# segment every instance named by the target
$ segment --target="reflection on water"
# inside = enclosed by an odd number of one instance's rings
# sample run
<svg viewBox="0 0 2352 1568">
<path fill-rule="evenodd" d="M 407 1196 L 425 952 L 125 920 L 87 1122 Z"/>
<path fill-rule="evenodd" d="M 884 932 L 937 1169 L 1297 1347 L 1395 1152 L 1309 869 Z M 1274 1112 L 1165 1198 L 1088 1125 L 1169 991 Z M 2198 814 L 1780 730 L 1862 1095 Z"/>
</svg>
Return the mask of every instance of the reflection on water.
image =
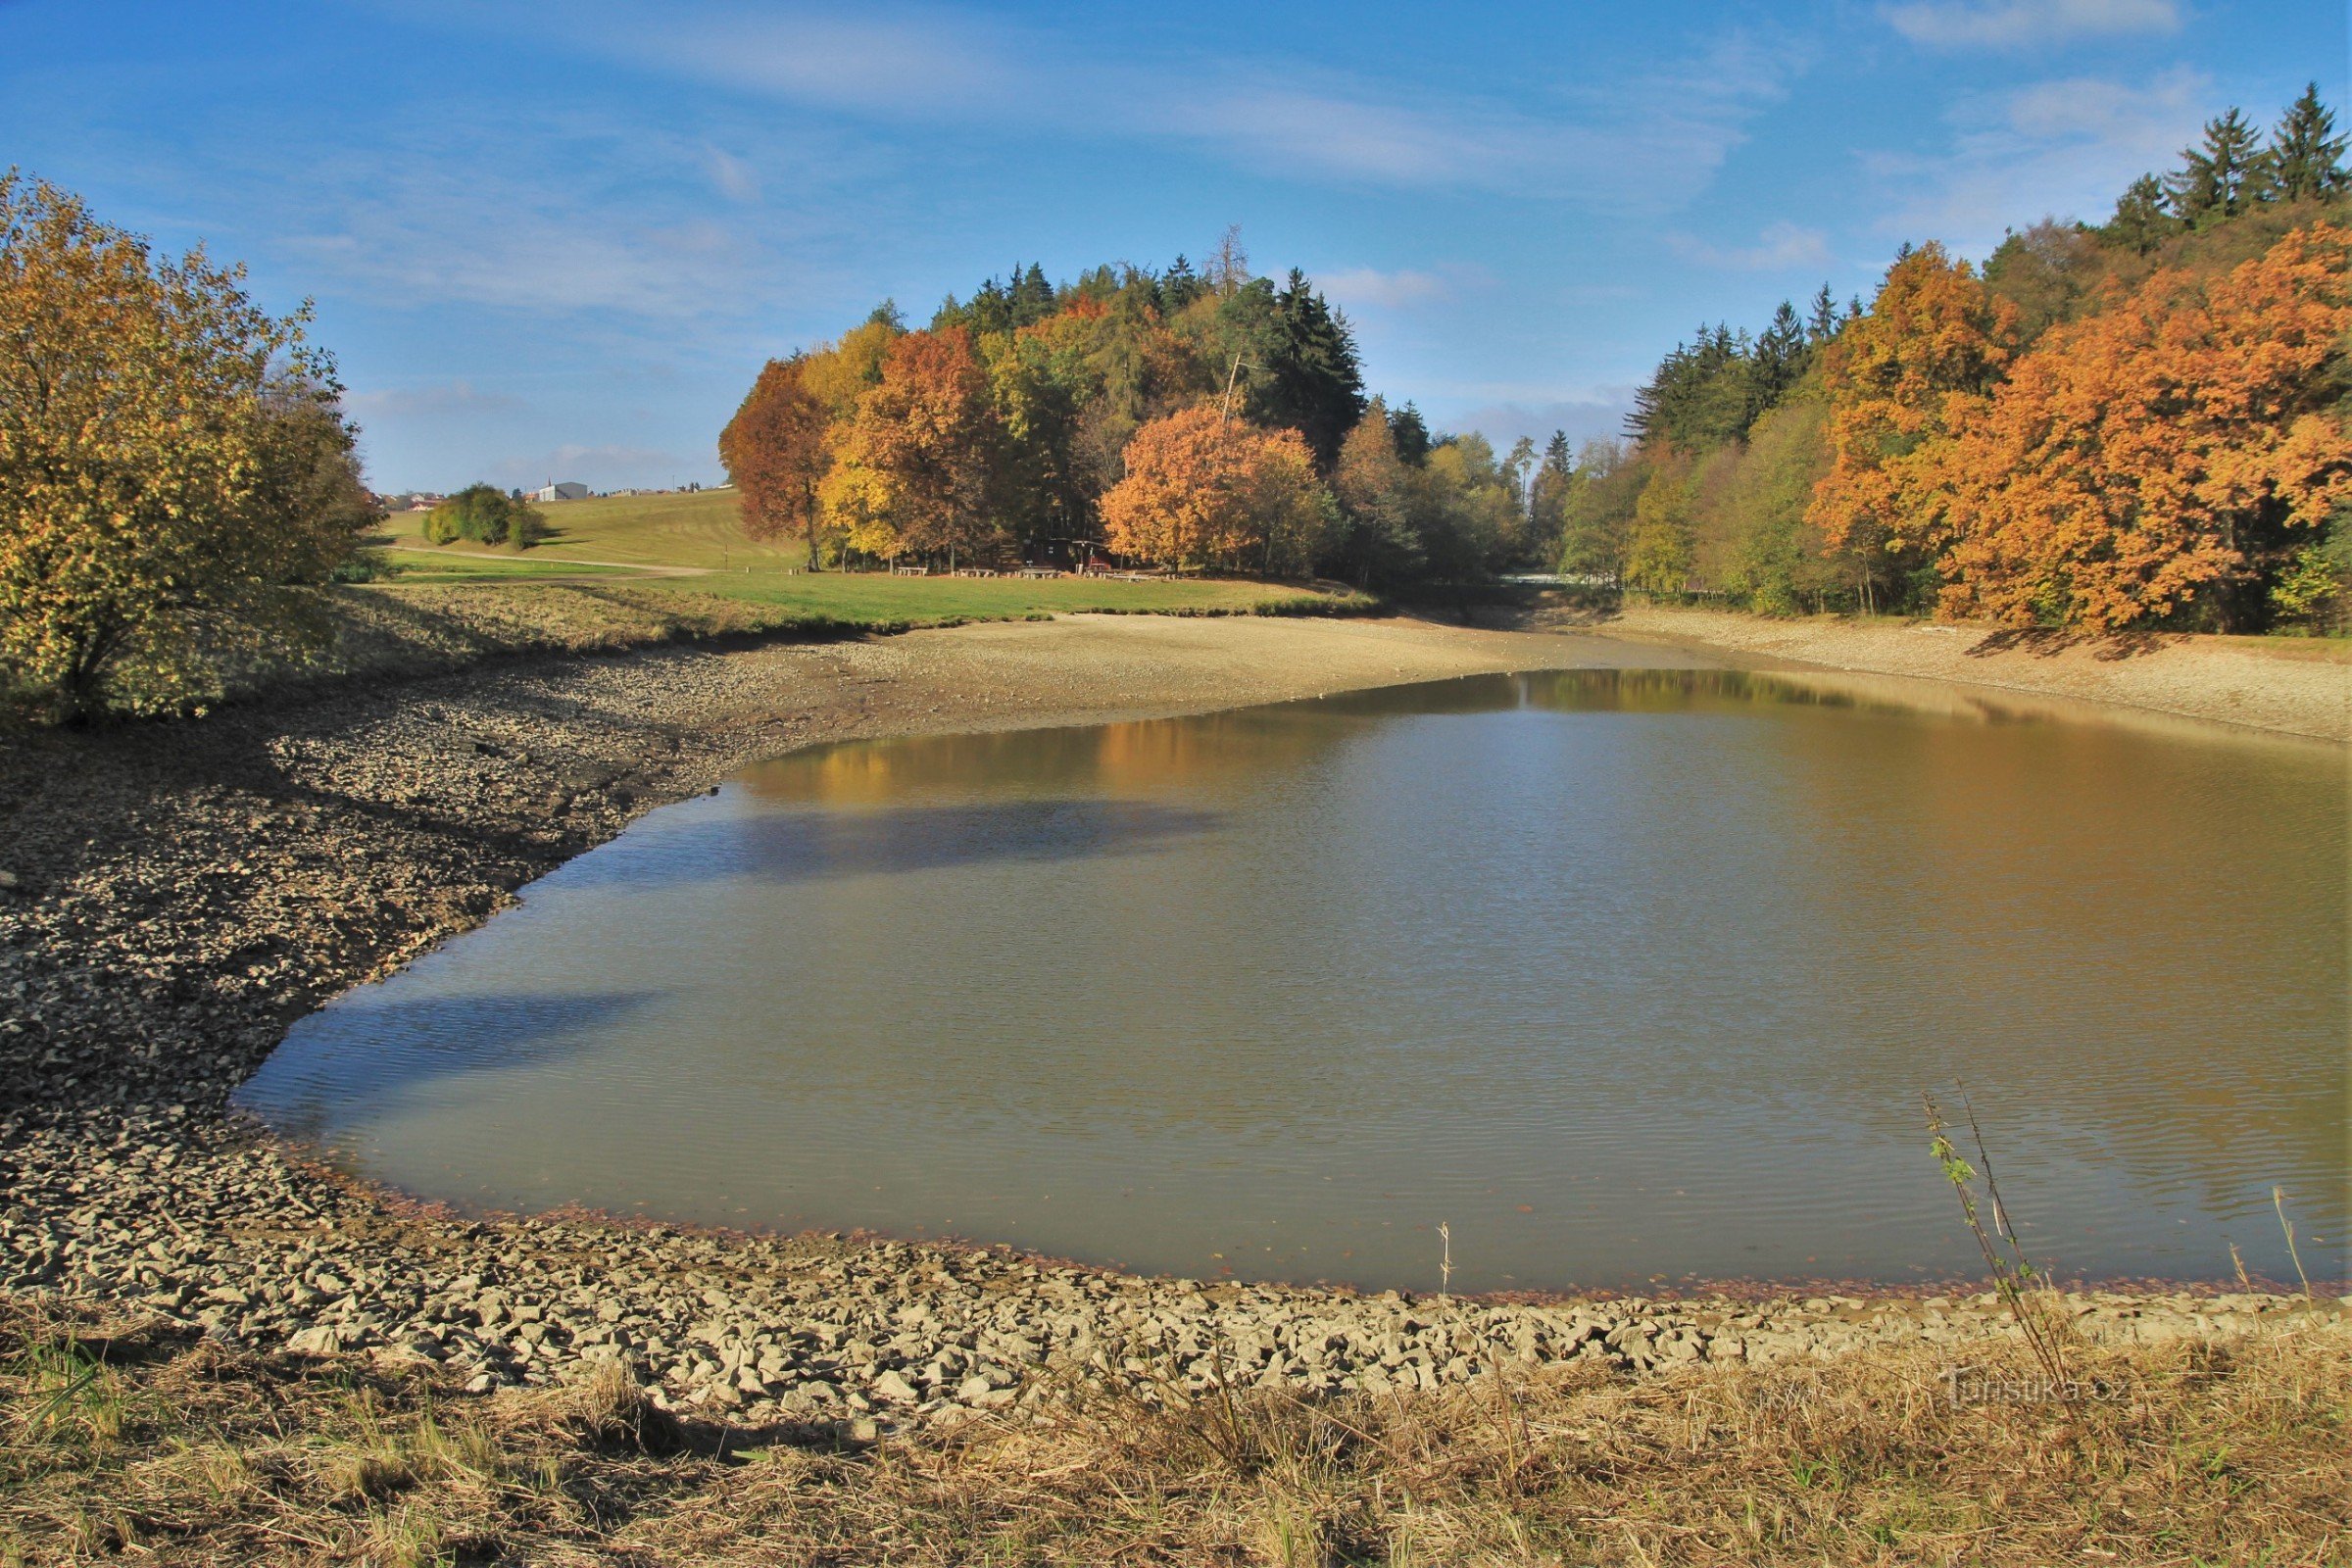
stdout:
<svg viewBox="0 0 2352 1568">
<path fill-rule="evenodd" d="M 2058 720 L 1972 697 L 1922 711 L 1899 685 L 1709 671 L 1593 671 L 1450 681 L 1184 719 L 829 746 L 764 763 L 716 796 L 666 808 L 543 881 L 481 930 L 304 1021 L 243 1093 L 246 1102 L 374 1178 L 463 1205 L 533 1209 L 566 1202 L 706 1222 L 958 1235 L 1163 1271 L 1435 1286 L 1435 1223 L 1450 1222 L 1460 1289 L 1555 1288 L 1698 1276 L 1919 1278 L 1966 1271 L 1973 1251 L 1925 1146 L 1918 1095 L 1966 1079 L 2031 1244 L 2069 1274 L 2222 1277 L 2232 1239 L 2255 1268 L 2287 1276 L 2269 1186 L 2288 1186 L 2314 1271 L 2345 1272 L 2346 758 L 2322 746 Z"/>
</svg>

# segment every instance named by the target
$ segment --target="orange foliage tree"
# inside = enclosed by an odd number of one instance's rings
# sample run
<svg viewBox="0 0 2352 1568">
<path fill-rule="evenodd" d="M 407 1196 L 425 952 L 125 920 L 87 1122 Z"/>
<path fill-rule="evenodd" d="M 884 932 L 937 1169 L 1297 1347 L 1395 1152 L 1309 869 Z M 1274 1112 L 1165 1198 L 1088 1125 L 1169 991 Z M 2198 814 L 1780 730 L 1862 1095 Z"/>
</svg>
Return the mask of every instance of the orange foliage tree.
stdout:
<svg viewBox="0 0 2352 1568">
<path fill-rule="evenodd" d="M 859 396 L 854 414 L 838 434 L 837 460 L 821 490 L 825 505 L 850 522 L 850 543 L 858 549 L 890 559 L 911 554 L 967 558 L 1001 548 L 1005 536 L 994 509 L 1002 432 L 986 374 L 969 333 L 960 327 L 906 333 L 890 343 L 877 383 Z"/>
<path fill-rule="evenodd" d="M 1309 568 L 1334 514 L 1334 504 L 1316 476 L 1311 453 L 1298 431 L 1261 429 L 1205 403 L 1143 424 L 1125 450 L 1126 474 L 1100 503 L 1106 542 L 1113 552 L 1184 568 L 1255 569 L 1271 575 L 1300 575 Z"/>
<path fill-rule="evenodd" d="M 720 459 L 738 490 L 745 533 L 758 540 L 798 530 L 806 538 L 808 569 L 819 567 L 820 485 L 832 465 L 828 408 L 806 381 L 807 356 L 797 354 L 788 359 L 769 361 L 718 440 Z"/>
<path fill-rule="evenodd" d="M 2224 630 L 2250 620 L 2261 578 L 2286 560 L 2295 529 L 2314 536 L 2332 511 L 2352 500 L 2352 441 L 2333 407 L 2344 391 L 2345 335 L 2352 330 L 2352 231 L 2324 224 L 2290 233 L 2265 254 L 2215 279 L 2165 270 L 2098 313 L 2050 330 L 1963 432 L 1929 458 L 1929 477 L 1951 528 L 1942 610 L 2015 624 L 2069 623 L 2113 630 L 2204 604 Z"/>
<path fill-rule="evenodd" d="M 1862 600 L 1871 609 L 1877 597 L 1875 561 L 1903 569 L 1923 563 L 1947 540 L 1946 524 L 1936 501 L 1935 466 L 1940 437 L 1977 416 L 2013 356 L 2019 326 L 2016 307 L 1988 293 L 1971 268 L 1932 242 L 1898 260 L 1867 315 L 1846 324 L 1822 355 L 1822 378 L 1829 400 L 1830 469 L 1819 482 L 1807 517 L 1830 550 L 1849 552 L 1863 564 Z"/>
</svg>

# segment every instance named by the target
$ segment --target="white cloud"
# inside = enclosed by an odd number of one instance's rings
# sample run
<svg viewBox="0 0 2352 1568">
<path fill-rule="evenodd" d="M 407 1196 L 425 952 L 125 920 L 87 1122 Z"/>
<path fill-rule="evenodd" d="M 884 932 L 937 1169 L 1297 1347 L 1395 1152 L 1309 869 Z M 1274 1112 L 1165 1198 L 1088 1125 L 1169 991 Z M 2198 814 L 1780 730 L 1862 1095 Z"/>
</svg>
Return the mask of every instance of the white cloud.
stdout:
<svg viewBox="0 0 2352 1568">
<path fill-rule="evenodd" d="M 2126 185 L 2137 175 L 2173 165 L 2210 112 L 2211 80 L 2191 71 L 2179 70 L 2137 84 L 2088 77 L 2044 81 L 1999 95 L 1968 98 L 1954 105 L 1950 119 L 1958 128 L 1948 152 L 1933 157 L 1879 155 L 1865 160 L 1865 169 L 1890 199 L 1880 228 L 1913 239 L 1938 238 L 1978 253 L 1997 241 L 2003 228 L 2051 215 L 2102 220 Z"/>
<path fill-rule="evenodd" d="M 1819 230 L 1781 220 L 1764 227 L 1755 246 L 1743 247 L 1719 247 L 1682 235 L 1672 236 L 1669 241 L 1680 254 L 1707 266 L 1741 270 L 1776 271 L 1822 268 L 1833 261 L 1824 233 Z"/>
<path fill-rule="evenodd" d="M 2014 48 L 2064 42 L 2081 38 L 2171 33 L 2179 29 L 2183 19 L 2178 0 L 1913 0 L 1880 7 L 1882 17 L 1898 31 L 1915 42 L 1937 48 Z"/>
</svg>

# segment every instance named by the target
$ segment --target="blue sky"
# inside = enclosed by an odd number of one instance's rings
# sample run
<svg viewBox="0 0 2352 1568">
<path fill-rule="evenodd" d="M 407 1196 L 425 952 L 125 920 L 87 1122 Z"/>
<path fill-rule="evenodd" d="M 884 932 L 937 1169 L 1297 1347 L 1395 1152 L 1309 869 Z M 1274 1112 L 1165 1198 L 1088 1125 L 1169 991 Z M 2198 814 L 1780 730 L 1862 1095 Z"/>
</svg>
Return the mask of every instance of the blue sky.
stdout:
<svg viewBox="0 0 2352 1568">
<path fill-rule="evenodd" d="M 1197 259 L 1235 221 L 1259 270 L 1303 267 L 1356 322 L 1372 387 L 1490 436 L 1612 430 L 1634 381 L 1703 318 L 1759 326 L 1781 297 L 1869 292 L 1901 239 L 1942 238 L 1972 256 L 2043 214 L 2101 218 L 2129 177 L 2169 163 L 2205 118 L 2236 102 L 2267 125 L 2308 78 L 2342 112 L 2349 66 L 2344 0 L 1827 0 L 1767 5 L 1259 5 L 823 7 L 712 0 L 503 4 L 493 0 L 307 0 L 291 4 L 0 0 L 0 158 L 78 190 L 111 221 L 250 264 L 255 291 L 274 309 L 316 298 L 318 336 L 339 355 L 373 483 L 385 490 L 574 477 L 602 488 L 716 478 L 715 434 L 764 358 L 838 332 L 888 294 L 920 320 L 943 295 L 1033 259 L 1057 279 L 1099 260 Z"/>
</svg>

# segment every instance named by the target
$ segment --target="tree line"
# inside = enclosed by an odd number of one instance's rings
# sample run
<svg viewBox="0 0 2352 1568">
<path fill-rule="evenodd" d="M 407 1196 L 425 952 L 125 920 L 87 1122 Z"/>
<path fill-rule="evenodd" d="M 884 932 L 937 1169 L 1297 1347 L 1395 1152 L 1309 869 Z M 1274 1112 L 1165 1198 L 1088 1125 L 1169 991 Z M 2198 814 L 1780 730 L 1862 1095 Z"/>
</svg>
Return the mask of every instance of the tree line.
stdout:
<svg viewBox="0 0 2352 1568">
<path fill-rule="evenodd" d="M 2237 109 L 2211 122 L 2176 170 L 2135 179 L 2103 224 L 2045 220 L 2008 235 L 1979 269 L 1933 243 L 1902 248 L 1872 301 L 1838 304 L 1825 286 L 1804 311 L 1785 302 L 1759 334 L 1712 324 L 1667 354 L 1639 393 L 1623 440 L 1592 443 L 1562 466 L 1556 441 L 1535 497 L 1537 534 L 1556 528 L 1563 572 L 1657 595 L 1705 597 L 1770 613 L 1832 610 L 1943 614 L 2020 627 L 2336 630 L 2352 612 L 2352 203 L 2341 136 L 2313 85 L 2289 107 L 2266 140 Z"/>
<path fill-rule="evenodd" d="M 1352 328 L 1297 269 L 1280 281 L 1251 272 L 1237 230 L 1229 230 L 1198 271 L 1183 255 L 1163 270 L 1102 265 L 1056 285 L 1033 263 L 945 303 L 917 329 L 888 301 L 841 337 L 767 363 L 721 436 L 718 448 L 755 538 L 794 538 L 808 568 L 881 561 L 1083 563 L 1096 551 L 1177 569 L 1342 577 L 1389 585 L 1431 574 L 1477 575 L 1525 558 L 1532 445 L 1501 459 L 1477 435 L 1433 437 L 1416 409 L 1367 395 Z"/>
</svg>

